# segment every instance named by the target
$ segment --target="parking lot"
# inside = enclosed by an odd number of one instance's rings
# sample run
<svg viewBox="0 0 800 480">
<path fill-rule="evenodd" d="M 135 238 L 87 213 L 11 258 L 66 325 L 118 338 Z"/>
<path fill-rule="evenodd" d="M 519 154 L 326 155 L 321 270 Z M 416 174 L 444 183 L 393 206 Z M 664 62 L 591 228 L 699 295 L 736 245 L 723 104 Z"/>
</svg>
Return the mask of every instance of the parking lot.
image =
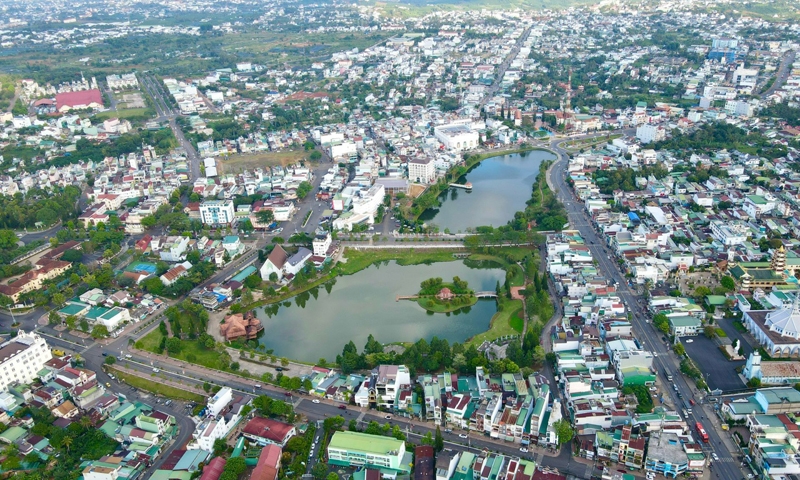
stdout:
<svg viewBox="0 0 800 480">
<path fill-rule="evenodd" d="M 680 338 L 687 353 L 705 376 L 710 389 L 719 389 L 725 392 L 744 388 L 744 385 L 735 371 L 737 367 L 746 363 L 745 361 L 729 361 L 719 349 L 715 341 L 702 335 Z M 688 339 L 692 342 L 687 343 Z"/>
</svg>

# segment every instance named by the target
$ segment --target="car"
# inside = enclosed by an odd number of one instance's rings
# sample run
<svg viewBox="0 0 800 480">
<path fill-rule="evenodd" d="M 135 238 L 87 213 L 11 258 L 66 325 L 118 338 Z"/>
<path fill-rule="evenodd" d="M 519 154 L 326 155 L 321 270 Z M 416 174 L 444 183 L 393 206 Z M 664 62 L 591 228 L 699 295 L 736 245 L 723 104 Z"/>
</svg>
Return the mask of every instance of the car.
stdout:
<svg viewBox="0 0 800 480">
<path fill-rule="evenodd" d="M 283 368 L 281 367 L 274 367 L 274 370 L 279 372 L 283 371 Z"/>
<path fill-rule="evenodd" d="M 260 389 L 262 388 L 261 385 L 255 385 L 254 389 L 255 388 L 256 389 Z"/>
<path fill-rule="evenodd" d="M 343 405 L 343 404 L 336 407 L 342 410 L 346 410 L 347 409 L 346 405 Z"/>
<path fill-rule="evenodd" d="M 161 371 L 157 368 L 153 368 L 153 372 L 155 373 L 159 373 Z"/>
<path fill-rule="evenodd" d="M 716 461 L 720 460 L 719 459 L 718 455 L 714 452 L 712 452 L 712 458 Z"/>
<path fill-rule="evenodd" d="M 653 386 L 649 388 L 649 391 L 654 392 L 656 392 L 658 390 L 657 387 Z"/>
<path fill-rule="evenodd" d="M 689 401 L 691 405 L 695 405 L 697 403 L 692 399 L 689 400 Z"/>
<path fill-rule="evenodd" d="M 313 399 L 312 402 L 312 403 L 317 404 L 321 403 L 319 402 L 321 401 L 317 399 Z"/>
<path fill-rule="evenodd" d="M 391 419 L 391 415 L 387 415 L 383 418 L 387 419 Z"/>
<path fill-rule="evenodd" d="M 677 394 L 678 398 L 682 398 L 683 396 L 681 392 L 678 392 Z"/>
<path fill-rule="evenodd" d="M 129 354 L 127 354 L 124 356 L 128 359 L 130 359 L 133 357 Z"/>
<path fill-rule="evenodd" d="M 284 395 L 287 396 L 292 396 L 292 393 L 290 392 L 284 392 Z"/>
<path fill-rule="evenodd" d="M 518 450 L 523 453 L 528 453 L 528 449 L 524 447 L 522 447 Z"/>
<path fill-rule="evenodd" d="M 108 382 L 105 384 L 107 388 L 110 388 L 111 386 L 110 382 Z"/>
<path fill-rule="evenodd" d="M 693 339 L 688 339 L 684 341 L 687 343 L 693 343 Z"/>
<path fill-rule="evenodd" d="M 108 355 L 108 353 L 107 352 L 103 352 L 102 355 L 103 357 L 107 357 Z"/>
<path fill-rule="evenodd" d="M 459 438 L 463 438 L 464 439 L 468 438 L 468 435 L 466 434 L 459 434 Z"/>
</svg>

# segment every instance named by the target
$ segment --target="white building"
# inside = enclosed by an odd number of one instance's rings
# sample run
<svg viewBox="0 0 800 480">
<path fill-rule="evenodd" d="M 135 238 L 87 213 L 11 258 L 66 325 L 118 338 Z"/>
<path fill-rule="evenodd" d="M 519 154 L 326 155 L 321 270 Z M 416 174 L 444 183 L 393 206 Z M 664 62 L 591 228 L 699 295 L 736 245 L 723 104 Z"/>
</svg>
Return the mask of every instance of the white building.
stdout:
<svg viewBox="0 0 800 480">
<path fill-rule="evenodd" d="M 209 157 L 203 160 L 203 166 L 206 177 L 215 177 L 218 175 L 216 159 Z"/>
<path fill-rule="evenodd" d="M 200 204 L 200 216 L 203 224 L 215 226 L 226 226 L 232 224 L 235 218 L 235 210 L 233 200 L 213 200 L 211 201 L 206 201 Z"/>
<path fill-rule="evenodd" d="M 636 132 L 636 138 L 643 144 L 664 140 L 666 133 L 665 129 L 661 126 L 648 124 L 643 124 L 638 126 Z"/>
<path fill-rule="evenodd" d="M 113 90 L 120 90 L 128 88 L 138 88 L 139 83 L 134 73 L 127 74 L 123 74 L 122 76 L 116 75 L 110 75 L 106 77 L 106 80 L 109 88 Z"/>
<path fill-rule="evenodd" d="M 208 401 L 206 409 L 206 414 L 211 417 L 217 417 L 222 410 L 232 401 L 233 397 L 232 389 L 228 387 L 223 387 L 212 397 Z"/>
<path fill-rule="evenodd" d="M 190 447 L 195 446 L 199 449 L 208 452 L 213 452 L 215 448 L 213 448 L 215 440 L 226 436 L 230 429 L 224 419 L 217 420 L 209 419 L 199 424 L 193 434 L 196 444 L 197 445 L 190 445 L 187 449 L 193 449 Z"/>
<path fill-rule="evenodd" d="M 0 345 L 0 391 L 7 391 L 9 385 L 18 382 L 27 384 L 37 378 L 37 373 L 43 368 L 44 364 L 52 358 L 52 354 L 44 338 L 33 332 L 29 333 L 19 329 L 17 336 Z"/>
<path fill-rule="evenodd" d="M 479 147 L 479 137 L 478 133 L 467 126 L 458 124 L 454 124 L 436 127 L 434 130 L 434 135 L 444 146 L 447 150 L 454 151 L 461 151 Z"/>
<path fill-rule="evenodd" d="M 747 226 L 741 223 L 727 223 L 719 221 L 711 221 L 711 236 L 726 246 L 742 245 L 746 240 L 750 231 Z"/>
<path fill-rule="evenodd" d="M 373 223 L 379 207 L 383 203 L 385 195 L 385 187 L 381 184 L 375 184 L 366 191 L 361 191 L 358 196 L 354 197 L 351 204 L 353 213 L 356 215 L 365 215 L 370 216 L 369 223 Z"/>
<path fill-rule="evenodd" d="M 798 295 L 791 307 L 771 311 L 759 310 L 760 311 L 750 310 L 743 313 L 743 323 L 756 340 L 767 352 L 771 357 L 800 357 L 800 295 Z"/>
<path fill-rule="evenodd" d="M 417 183 L 428 184 L 435 182 L 436 178 L 436 174 L 434 161 L 429 158 L 420 158 L 416 159 L 408 160 L 408 177 L 409 181 Z"/>
<path fill-rule="evenodd" d="M 329 232 L 324 232 L 324 234 L 317 234 L 312 243 L 313 251 L 313 256 L 325 257 L 327 252 L 330 247 L 332 243 L 332 238 Z"/>
</svg>

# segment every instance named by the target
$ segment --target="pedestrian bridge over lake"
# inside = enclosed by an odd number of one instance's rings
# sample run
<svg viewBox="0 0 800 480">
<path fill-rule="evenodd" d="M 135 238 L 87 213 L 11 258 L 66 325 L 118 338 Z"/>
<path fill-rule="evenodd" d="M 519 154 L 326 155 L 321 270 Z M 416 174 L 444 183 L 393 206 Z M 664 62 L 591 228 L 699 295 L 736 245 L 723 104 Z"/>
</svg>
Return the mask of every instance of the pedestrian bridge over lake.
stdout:
<svg viewBox="0 0 800 480">
<path fill-rule="evenodd" d="M 496 298 L 498 294 L 494 291 L 481 291 L 473 293 L 476 298 Z M 413 300 L 421 297 L 418 295 L 396 295 L 396 301 L 405 300 Z"/>
</svg>

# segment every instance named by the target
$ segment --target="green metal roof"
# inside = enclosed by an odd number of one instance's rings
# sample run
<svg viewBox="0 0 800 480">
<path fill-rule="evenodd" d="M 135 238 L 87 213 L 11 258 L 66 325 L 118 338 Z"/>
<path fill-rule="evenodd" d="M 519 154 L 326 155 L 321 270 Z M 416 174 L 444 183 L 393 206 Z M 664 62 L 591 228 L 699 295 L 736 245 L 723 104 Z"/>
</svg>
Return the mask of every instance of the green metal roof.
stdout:
<svg viewBox="0 0 800 480">
<path fill-rule="evenodd" d="M 334 434 L 329 444 L 329 448 L 345 450 L 368 452 L 381 455 L 388 455 L 390 452 L 399 450 L 404 445 L 402 441 L 392 438 L 381 436 L 371 435 L 363 433 L 345 431 L 341 431 Z"/>
</svg>

